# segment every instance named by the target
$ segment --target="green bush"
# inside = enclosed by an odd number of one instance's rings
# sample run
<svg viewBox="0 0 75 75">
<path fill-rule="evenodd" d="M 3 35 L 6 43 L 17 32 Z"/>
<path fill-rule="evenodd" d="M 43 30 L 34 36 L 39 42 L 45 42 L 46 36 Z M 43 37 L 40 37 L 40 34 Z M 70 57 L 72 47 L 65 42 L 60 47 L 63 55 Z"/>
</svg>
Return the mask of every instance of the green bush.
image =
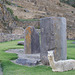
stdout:
<svg viewBox="0 0 75 75">
<path fill-rule="evenodd" d="M 23 8 L 23 7 L 18 5 L 17 7 Z"/>
<path fill-rule="evenodd" d="M 38 26 L 34 28 L 39 29 L 40 29 L 40 26 Z"/>
<path fill-rule="evenodd" d="M 23 22 L 24 21 L 39 21 L 39 19 L 20 19 L 18 20 Z"/>
<path fill-rule="evenodd" d="M 11 5 L 11 2 L 7 1 L 6 0 L 6 4 Z"/>
<path fill-rule="evenodd" d="M 11 14 L 12 16 L 13 14 L 13 10 L 8 7 L 7 9 Z"/>
<path fill-rule="evenodd" d="M 18 21 L 19 20 L 17 16 L 14 16 L 14 20 Z"/>
<path fill-rule="evenodd" d="M 71 5 L 74 7 L 75 7 L 75 4 Z"/>
<path fill-rule="evenodd" d="M 62 2 L 70 5 L 74 7 L 75 7 L 75 0 L 59 0 Z"/>
</svg>

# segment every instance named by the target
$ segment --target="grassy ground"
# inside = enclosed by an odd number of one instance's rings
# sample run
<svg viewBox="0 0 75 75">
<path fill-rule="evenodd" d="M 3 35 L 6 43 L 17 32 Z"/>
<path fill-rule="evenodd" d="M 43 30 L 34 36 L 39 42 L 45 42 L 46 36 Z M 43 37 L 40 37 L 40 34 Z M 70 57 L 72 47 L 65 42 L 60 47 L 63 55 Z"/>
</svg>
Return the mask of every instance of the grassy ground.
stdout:
<svg viewBox="0 0 75 75">
<path fill-rule="evenodd" d="M 61 72 L 63 73 L 57 72 L 52 72 L 51 68 L 47 66 L 41 66 L 29 67 L 25 66 L 17 65 L 9 61 L 11 59 L 16 59 L 17 58 L 17 54 L 11 53 L 6 53 L 3 51 L 10 49 L 15 48 L 13 49 L 18 48 L 25 48 L 22 46 L 18 46 L 17 43 L 19 41 L 23 41 L 23 39 L 19 40 L 17 40 L 8 42 L 0 43 L 0 60 L 2 63 L 3 75 L 61 75 L 59 74 L 64 75 L 75 75 L 75 70 L 70 71 L 66 72 Z M 75 41 L 75 40 L 70 40 L 69 39 L 67 43 L 68 45 L 67 51 L 68 57 L 69 58 L 75 59 L 75 44 L 70 44 L 73 42 L 71 41 Z"/>
</svg>

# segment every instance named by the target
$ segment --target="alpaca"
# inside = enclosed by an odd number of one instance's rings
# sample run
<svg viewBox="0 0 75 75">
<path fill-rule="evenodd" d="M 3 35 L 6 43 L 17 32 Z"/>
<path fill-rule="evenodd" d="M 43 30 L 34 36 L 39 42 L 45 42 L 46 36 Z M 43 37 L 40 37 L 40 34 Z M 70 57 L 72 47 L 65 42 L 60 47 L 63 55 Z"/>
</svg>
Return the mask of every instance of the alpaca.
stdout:
<svg viewBox="0 0 75 75">
<path fill-rule="evenodd" d="M 75 60 L 70 59 L 68 60 L 64 60 L 56 61 L 54 60 L 54 56 L 53 51 L 48 51 L 48 58 L 50 65 L 52 69 L 52 71 L 57 72 L 61 72 L 71 70 L 75 70 Z"/>
</svg>

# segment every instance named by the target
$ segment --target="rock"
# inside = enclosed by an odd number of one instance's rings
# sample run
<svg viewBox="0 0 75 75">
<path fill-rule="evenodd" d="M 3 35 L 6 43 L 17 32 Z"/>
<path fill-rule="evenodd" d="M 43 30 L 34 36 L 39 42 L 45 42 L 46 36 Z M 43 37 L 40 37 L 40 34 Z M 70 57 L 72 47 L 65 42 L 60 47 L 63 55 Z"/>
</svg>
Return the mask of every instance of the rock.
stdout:
<svg viewBox="0 0 75 75">
<path fill-rule="evenodd" d="M 34 16 L 35 18 L 34 19 L 44 18 L 45 16 L 46 15 L 42 15 L 39 14 Z"/>
<path fill-rule="evenodd" d="M 46 11 L 47 15 L 50 15 L 51 13 L 47 11 L 47 13 Z"/>
<path fill-rule="evenodd" d="M 24 45 L 24 41 L 19 41 L 17 45 Z"/>
<path fill-rule="evenodd" d="M 38 64 L 40 63 L 38 61 L 33 59 L 34 60 L 30 59 L 20 59 L 20 58 L 16 60 L 16 63 L 29 66 L 34 66 Z"/>
<path fill-rule="evenodd" d="M 43 64 L 48 64 L 48 59 L 47 55 L 48 55 L 47 51 L 54 50 L 55 52 L 55 59 L 56 61 L 60 60 L 64 60 L 67 59 L 67 52 L 66 37 L 66 19 L 62 17 L 51 17 L 49 18 L 45 18 L 41 19 L 40 23 L 41 33 L 41 47 L 40 51 L 41 49 L 40 53 L 40 57 Z"/>
<path fill-rule="evenodd" d="M 40 53 L 38 54 L 26 54 L 24 53 L 24 49 L 10 49 L 4 52 L 11 53 L 16 53 L 18 55 L 18 59 L 14 60 L 11 61 L 17 64 L 30 66 L 40 65 L 41 64 L 40 60 L 41 62 L 40 57 Z"/>
<path fill-rule="evenodd" d="M 28 26 L 25 30 L 25 39 L 24 46 L 25 54 L 31 54 L 40 53 L 40 45 L 39 38 L 39 34 L 35 29 L 33 26 Z"/>
<path fill-rule="evenodd" d="M 72 42 L 72 44 L 75 44 L 75 42 Z"/>
<path fill-rule="evenodd" d="M 29 10 L 25 9 L 24 10 L 25 12 L 29 12 Z"/>
<path fill-rule="evenodd" d="M 44 6 L 40 5 L 42 6 L 39 6 L 38 10 L 41 11 L 45 11 L 45 10 Z"/>
</svg>

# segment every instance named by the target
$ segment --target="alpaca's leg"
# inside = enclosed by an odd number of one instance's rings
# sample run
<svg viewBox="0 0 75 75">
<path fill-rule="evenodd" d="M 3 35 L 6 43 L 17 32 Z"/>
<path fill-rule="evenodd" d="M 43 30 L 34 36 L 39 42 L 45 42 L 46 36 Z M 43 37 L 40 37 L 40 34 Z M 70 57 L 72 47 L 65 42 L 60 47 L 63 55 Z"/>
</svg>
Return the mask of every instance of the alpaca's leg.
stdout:
<svg viewBox="0 0 75 75">
<path fill-rule="evenodd" d="M 52 69 L 53 72 L 63 72 L 63 70 L 61 69 Z"/>
</svg>

